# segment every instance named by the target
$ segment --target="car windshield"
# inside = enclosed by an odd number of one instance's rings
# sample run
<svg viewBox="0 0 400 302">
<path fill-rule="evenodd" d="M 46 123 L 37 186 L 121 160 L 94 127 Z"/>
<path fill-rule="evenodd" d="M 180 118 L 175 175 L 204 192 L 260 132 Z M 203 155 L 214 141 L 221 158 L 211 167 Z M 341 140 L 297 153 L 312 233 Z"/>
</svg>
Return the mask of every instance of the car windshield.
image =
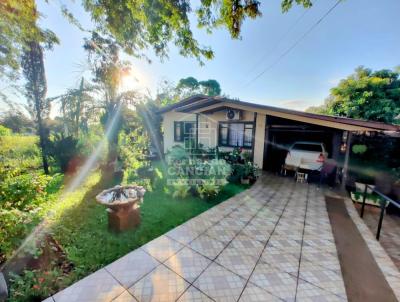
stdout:
<svg viewBox="0 0 400 302">
<path fill-rule="evenodd" d="M 317 144 L 310 144 L 303 143 L 299 144 L 295 144 L 292 149 L 294 150 L 307 151 L 322 152 L 322 148 L 321 145 Z"/>
</svg>

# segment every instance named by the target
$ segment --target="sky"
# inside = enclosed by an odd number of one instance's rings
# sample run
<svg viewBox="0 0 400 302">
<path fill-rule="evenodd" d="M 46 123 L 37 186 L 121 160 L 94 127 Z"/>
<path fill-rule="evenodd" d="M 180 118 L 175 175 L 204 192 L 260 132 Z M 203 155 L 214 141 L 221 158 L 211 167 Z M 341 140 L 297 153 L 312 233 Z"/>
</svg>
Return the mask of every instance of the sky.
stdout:
<svg viewBox="0 0 400 302">
<path fill-rule="evenodd" d="M 282 13 L 279 0 L 261 1 L 262 17 L 255 20 L 247 19 L 243 25 L 241 39 L 233 41 L 226 29 L 215 30 L 211 35 L 193 25 L 194 35 L 202 45 L 210 46 L 214 50 L 215 58 L 201 67 L 194 58 L 182 58 L 174 46 L 170 45 L 169 59 L 162 62 L 150 50 L 145 52 L 152 60 L 151 65 L 146 61 L 127 57 L 132 63 L 133 77 L 123 82 L 126 88 L 148 91 L 154 95 L 160 83 L 164 80 L 175 82 L 190 75 L 200 80 L 215 79 L 220 83 L 223 94 L 245 101 L 299 110 L 323 103 L 331 88 L 361 65 L 374 69 L 393 68 L 400 65 L 400 28 L 398 18 L 400 10 L 400 0 L 367 1 L 363 0 L 344 0 L 305 37 L 300 39 L 336 2 L 332 0 L 316 0 L 312 8 L 307 10 L 299 6 L 295 6 L 287 13 Z M 60 13 L 60 4 L 65 4 L 81 22 L 85 28 L 93 28 L 89 15 L 82 8 L 79 1 L 54 0 L 49 2 L 39 1 L 37 6 L 42 14 L 41 24 L 57 33 L 62 43 L 46 54 L 45 64 L 47 75 L 49 97 L 61 94 L 68 88 L 77 87 L 82 75 L 91 78 L 85 63 L 86 57 L 82 47 L 83 38 L 89 36 L 66 21 Z M 301 39 L 291 51 L 286 51 Z"/>
</svg>

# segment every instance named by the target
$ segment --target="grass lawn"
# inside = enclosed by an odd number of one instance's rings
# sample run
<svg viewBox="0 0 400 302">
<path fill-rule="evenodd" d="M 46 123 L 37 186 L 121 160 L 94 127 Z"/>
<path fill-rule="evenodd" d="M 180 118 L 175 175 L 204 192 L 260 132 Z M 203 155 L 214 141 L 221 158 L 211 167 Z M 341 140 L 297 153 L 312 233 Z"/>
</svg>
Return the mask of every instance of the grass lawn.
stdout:
<svg viewBox="0 0 400 302">
<path fill-rule="evenodd" d="M 74 267 L 70 281 L 84 276 L 106 265 L 195 216 L 203 212 L 224 200 L 233 196 L 249 187 L 248 185 L 232 184 L 227 184 L 216 198 L 210 202 L 205 201 L 197 197 L 189 196 L 184 199 L 174 199 L 164 191 L 165 179 L 158 177 L 153 185 L 152 191 L 146 192 L 141 209 L 142 222 L 137 229 L 118 234 L 109 231 L 107 226 L 108 222 L 105 207 L 97 203 L 94 198 L 100 191 L 115 184 L 114 179 L 107 179 L 98 171 L 94 171 L 86 180 L 78 190 L 68 194 L 58 202 L 53 210 L 53 215 L 50 222 L 53 236 L 64 250 L 69 261 L 73 263 Z M 161 165 L 156 163 L 156 167 L 161 169 Z"/>
</svg>

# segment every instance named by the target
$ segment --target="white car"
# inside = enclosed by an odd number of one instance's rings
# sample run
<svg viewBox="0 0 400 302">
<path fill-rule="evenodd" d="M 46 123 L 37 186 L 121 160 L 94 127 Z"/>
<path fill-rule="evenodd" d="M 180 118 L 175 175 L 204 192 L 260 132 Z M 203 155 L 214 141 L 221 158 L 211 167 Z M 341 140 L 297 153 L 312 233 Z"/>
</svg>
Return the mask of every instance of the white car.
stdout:
<svg viewBox="0 0 400 302">
<path fill-rule="evenodd" d="M 325 147 L 323 143 L 317 142 L 295 142 L 289 149 L 285 159 L 285 163 L 283 168 L 286 173 L 286 170 L 296 171 L 297 169 L 314 170 L 321 170 L 323 164 L 328 155 Z"/>
</svg>

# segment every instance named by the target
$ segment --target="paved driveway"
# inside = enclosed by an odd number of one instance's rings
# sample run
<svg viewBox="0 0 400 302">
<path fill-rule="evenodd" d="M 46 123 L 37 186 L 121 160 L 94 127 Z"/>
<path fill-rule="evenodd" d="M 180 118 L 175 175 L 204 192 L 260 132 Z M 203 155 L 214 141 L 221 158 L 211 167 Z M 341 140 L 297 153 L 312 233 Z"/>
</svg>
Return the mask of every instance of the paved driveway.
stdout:
<svg viewBox="0 0 400 302">
<path fill-rule="evenodd" d="M 132 252 L 48 299 L 55 302 L 92 301 L 262 301 L 339 301 L 347 300 L 338 258 L 323 195 L 315 186 L 296 183 L 291 179 L 264 175 L 252 188 L 224 202 Z"/>
</svg>

